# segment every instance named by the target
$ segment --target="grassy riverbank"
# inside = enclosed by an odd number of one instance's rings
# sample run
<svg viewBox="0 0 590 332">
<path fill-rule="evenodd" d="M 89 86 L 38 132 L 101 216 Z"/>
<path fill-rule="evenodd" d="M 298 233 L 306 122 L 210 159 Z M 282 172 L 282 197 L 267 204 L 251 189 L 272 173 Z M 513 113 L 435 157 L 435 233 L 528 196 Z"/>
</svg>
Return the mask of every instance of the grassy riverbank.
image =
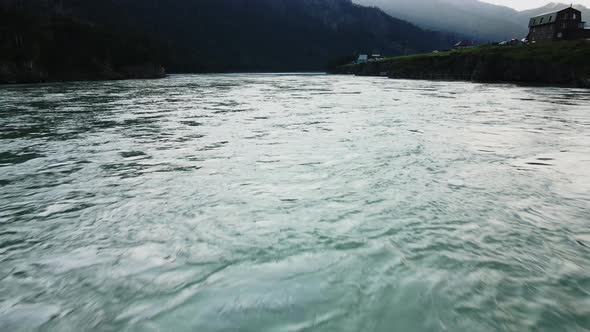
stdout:
<svg viewBox="0 0 590 332">
<path fill-rule="evenodd" d="M 335 73 L 388 76 L 394 78 L 425 79 L 444 79 L 482 81 L 498 81 L 549 84 L 564 84 L 590 87 L 590 42 L 583 41 L 550 43 L 522 46 L 483 46 L 447 52 L 434 53 L 388 58 L 378 61 L 355 65 L 348 65 L 338 68 Z"/>
</svg>

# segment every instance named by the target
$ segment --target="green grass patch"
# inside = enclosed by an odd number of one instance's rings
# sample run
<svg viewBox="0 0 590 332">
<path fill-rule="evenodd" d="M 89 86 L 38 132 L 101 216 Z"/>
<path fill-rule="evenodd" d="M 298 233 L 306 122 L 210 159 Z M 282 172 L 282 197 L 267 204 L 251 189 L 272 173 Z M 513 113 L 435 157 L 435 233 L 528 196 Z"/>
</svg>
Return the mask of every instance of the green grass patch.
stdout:
<svg viewBox="0 0 590 332">
<path fill-rule="evenodd" d="M 590 64 L 590 42 L 586 41 L 563 41 L 559 42 L 543 43 L 518 46 L 509 46 L 487 45 L 445 52 L 421 54 L 393 57 L 380 60 L 382 62 L 404 62 L 434 58 L 470 56 L 492 57 L 502 57 L 517 60 L 528 60 L 548 62 L 557 62 L 567 64 L 577 64 L 579 65 Z"/>
</svg>

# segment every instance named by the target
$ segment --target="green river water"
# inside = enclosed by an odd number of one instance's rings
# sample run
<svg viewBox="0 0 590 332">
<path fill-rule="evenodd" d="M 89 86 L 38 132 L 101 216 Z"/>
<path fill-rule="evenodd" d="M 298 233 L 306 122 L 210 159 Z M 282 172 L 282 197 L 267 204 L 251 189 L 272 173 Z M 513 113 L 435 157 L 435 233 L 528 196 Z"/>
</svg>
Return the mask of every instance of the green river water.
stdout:
<svg viewBox="0 0 590 332">
<path fill-rule="evenodd" d="M 402 331 L 590 331 L 590 91 L 578 89 L 399 80 L 306 74 L 239 74 L 233 75 L 179 75 L 160 80 L 74 83 L 0 87 L 0 331 Z"/>
</svg>

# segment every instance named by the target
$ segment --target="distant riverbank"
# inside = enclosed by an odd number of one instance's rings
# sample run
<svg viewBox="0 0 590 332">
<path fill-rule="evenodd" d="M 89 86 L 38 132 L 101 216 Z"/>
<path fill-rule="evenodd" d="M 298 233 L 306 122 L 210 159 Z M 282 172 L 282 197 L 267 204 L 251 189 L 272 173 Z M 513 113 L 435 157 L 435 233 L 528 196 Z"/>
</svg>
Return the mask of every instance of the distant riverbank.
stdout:
<svg viewBox="0 0 590 332">
<path fill-rule="evenodd" d="M 459 80 L 487 82 L 515 82 L 536 84 L 566 85 L 590 88 L 590 42 L 579 41 L 575 42 L 563 42 L 521 46 L 483 46 L 447 52 L 424 54 L 391 58 L 360 64 L 342 66 L 332 72 L 338 74 L 352 74 L 362 76 L 387 76 L 391 78 Z"/>
<path fill-rule="evenodd" d="M 133 79 L 154 79 L 166 77 L 166 71 L 161 65 L 147 64 L 126 66 L 114 69 L 109 64 L 105 64 L 101 69 L 84 71 L 79 68 L 74 68 L 70 71 L 58 72 L 53 72 L 49 71 L 42 64 L 38 64 L 32 61 L 27 61 L 23 63 L 13 62 L 0 62 L 0 84 L 17 84 L 55 82 L 80 81 L 118 80 Z"/>
</svg>

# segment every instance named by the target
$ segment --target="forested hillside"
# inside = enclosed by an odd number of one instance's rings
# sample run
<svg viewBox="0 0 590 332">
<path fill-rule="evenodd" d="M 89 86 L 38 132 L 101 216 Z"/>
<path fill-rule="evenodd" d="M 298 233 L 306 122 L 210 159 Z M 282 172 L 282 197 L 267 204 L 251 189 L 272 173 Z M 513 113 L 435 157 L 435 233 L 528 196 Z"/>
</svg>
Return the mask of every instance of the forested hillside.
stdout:
<svg viewBox="0 0 590 332">
<path fill-rule="evenodd" d="M 37 82 L 59 80 L 104 79 L 147 78 L 163 77 L 166 73 L 162 65 L 165 60 L 165 48 L 153 41 L 148 35 L 116 32 L 104 27 L 81 21 L 74 17 L 36 10 L 40 8 L 13 7 L 3 4 L 0 8 L 0 83 L 21 82 Z"/>
<path fill-rule="evenodd" d="M 249 71 L 288 71 L 323 70 L 329 62 L 339 57 L 368 52 L 376 52 L 388 55 L 422 52 L 447 48 L 454 40 L 447 35 L 421 29 L 407 22 L 393 18 L 378 9 L 359 6 L 348 0 L 84 0 L 29 0 L 25 2 L 14 0 L 0 0 L 3 5 L 11 4 L 27 14 L 30 23 L 3 23 L 5 30 L 22 34 L 25 42 L 32 40 L 31 44 L 46 45 L 55 43 L 61 50 L 50 57 L 44 52 L 35 55 L 40 61 L 65 70 L 75 61 L 87 61 L 84 65 L 90 68 L 94 58 L 113 58 L 113 65 L 150 62 L 160 59 L 170 72 Z M 59 32 L 64 21 L 68 22 L 69 34 Z M 11 48 L 11 38 L 3 38 L 4 47 Z M 35 54 L 31 49 L 20 49 L 27 54 Z M 53 62 L 62 58 L 71 59 L 66 61 Z"/>
</svg>

